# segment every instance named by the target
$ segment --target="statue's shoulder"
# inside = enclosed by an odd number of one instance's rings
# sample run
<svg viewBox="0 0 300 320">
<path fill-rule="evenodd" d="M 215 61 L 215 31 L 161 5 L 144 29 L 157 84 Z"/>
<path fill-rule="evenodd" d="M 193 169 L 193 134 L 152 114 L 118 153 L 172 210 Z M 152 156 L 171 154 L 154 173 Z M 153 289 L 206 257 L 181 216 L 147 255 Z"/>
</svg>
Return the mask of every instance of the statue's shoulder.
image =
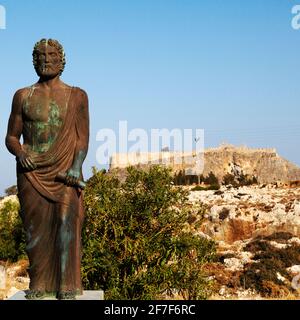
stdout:
<svg viewBox="0 0 300 320">
<path fill-rule="evenodd" d="M 32 86 L 34 85 L 18 89 L 15 93 L 14 95 L 14 99 L 18 99 L 19 101 L 23 101 L 27 97 L 34 86 Z"/>
<path fill-rule="evenodd" d="M 86 91 L 79 87 L 72 87 L 74 92 L 80 96 L 87 96 L 87 95 Z"/>
<path fill-rule="evenodd" d="M 77 98 L 80 103 L 80 105 L 84 105 L 83 106 L 88 104 L 88 96 L 85 90 L 82 89 L 78 87 L 73 87 L 73 91 L 75 94 Z"/>
</svg>

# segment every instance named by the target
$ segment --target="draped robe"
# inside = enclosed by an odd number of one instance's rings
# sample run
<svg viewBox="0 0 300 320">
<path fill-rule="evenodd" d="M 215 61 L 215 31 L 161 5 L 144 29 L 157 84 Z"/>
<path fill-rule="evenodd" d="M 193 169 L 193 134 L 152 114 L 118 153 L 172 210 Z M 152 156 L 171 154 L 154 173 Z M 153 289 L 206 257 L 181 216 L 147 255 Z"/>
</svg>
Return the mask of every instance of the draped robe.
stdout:
<svg viewBox="0 0 300 320">
<path fill-rule="evenodd" d="M 88 132 L 80 132 L 83 127 L 79 125 L 78 112 L 78 104 L 72 88 L 68 103 L 66 116 L 55 141 L 45 153 L 31 153 L 32 158 L 37 167 L 34 171 L 26 171 L 17 163 L 17 180 L 21 210 L 21 216 L 26 234 L 26 249 L 29 259 L 30 290 L 46 292 L 52 294 L 59 292 L 72 292 L 78 294 L 82 294 L 80 271 L 81 249 L 81 232 L 84 213 L 83 208 L 83 193 L 80 189 L 68 186 L 56 179 L 58 173 L 67 171 L 72 165 L 77 142 L 80 136 Z"/>
</svg>

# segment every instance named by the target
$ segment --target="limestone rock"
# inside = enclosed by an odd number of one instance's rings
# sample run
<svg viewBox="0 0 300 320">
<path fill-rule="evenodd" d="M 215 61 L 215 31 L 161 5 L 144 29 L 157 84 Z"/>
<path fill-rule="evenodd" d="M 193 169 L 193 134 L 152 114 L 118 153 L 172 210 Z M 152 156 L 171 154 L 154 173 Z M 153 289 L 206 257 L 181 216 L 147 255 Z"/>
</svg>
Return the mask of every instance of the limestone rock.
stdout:
<svg viewBox="0 0 300 320">
<path fill-rule="evenodd" d="M 6 271 L 4 267 L 0 265 L 0 290 L 5 289 L 6 287 L 6 281 L 7 277 L 6 275 Z"/>
<path fill-rule="evenodd" d="M 294 275 L 296 275 L 300 274 L 300 265 L 294 265 L 294 266 L 287 268 L 287 271 Z"/>
<path fill-rule="evenodd" d="M 235 258 L 227 258 L 229 259 L 224 259 L 224 263 L 226 268 L 227 269 L 231 271 L 236 271 L 241 270 L 243 269 L 243 265 L 241 261 L 239 259 Z"/>
</svg>

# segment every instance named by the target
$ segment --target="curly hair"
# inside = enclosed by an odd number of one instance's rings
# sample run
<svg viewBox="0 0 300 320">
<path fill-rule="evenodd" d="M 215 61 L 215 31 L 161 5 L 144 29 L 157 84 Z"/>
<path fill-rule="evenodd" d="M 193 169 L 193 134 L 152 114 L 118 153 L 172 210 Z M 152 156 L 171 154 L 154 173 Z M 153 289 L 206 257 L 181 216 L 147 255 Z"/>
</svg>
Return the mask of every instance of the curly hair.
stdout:
<svg viewBox="0 0 300 320">
<path fill-rule="evenodd" d="M 38 56 L 39 50 L 38 52 L 39 47 L 43 44 L 47 44 L 57 49 L 59 53 L 61 60 L 61 67 L 59 75 L 61 75 L 64 70 L 66 62 L 65 53 L 63 47 L 57 40 L 51 39 L 47 39 L 43 38 L 35 44 L 33 51 L 33 64 L 36 71 L 37 71 L 37 62 Z"/>
</svg>

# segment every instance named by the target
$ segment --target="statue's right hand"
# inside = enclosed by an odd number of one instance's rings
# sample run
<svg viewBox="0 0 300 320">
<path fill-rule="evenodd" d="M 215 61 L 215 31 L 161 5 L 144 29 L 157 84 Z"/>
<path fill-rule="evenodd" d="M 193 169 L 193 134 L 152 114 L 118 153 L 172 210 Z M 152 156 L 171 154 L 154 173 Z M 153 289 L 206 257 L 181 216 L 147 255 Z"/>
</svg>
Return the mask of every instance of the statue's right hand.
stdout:
<svg viewBox="0 0 300 320">
<path fill-rule="evenodd" d="M 37 166 L 36 165 L 28 154 L 24 152 L 23 152 L 19 155 L 18 155 L 17 159 L 23 168 L 27 170 L 32 170 L 36 169 Z"/>
</svg>

